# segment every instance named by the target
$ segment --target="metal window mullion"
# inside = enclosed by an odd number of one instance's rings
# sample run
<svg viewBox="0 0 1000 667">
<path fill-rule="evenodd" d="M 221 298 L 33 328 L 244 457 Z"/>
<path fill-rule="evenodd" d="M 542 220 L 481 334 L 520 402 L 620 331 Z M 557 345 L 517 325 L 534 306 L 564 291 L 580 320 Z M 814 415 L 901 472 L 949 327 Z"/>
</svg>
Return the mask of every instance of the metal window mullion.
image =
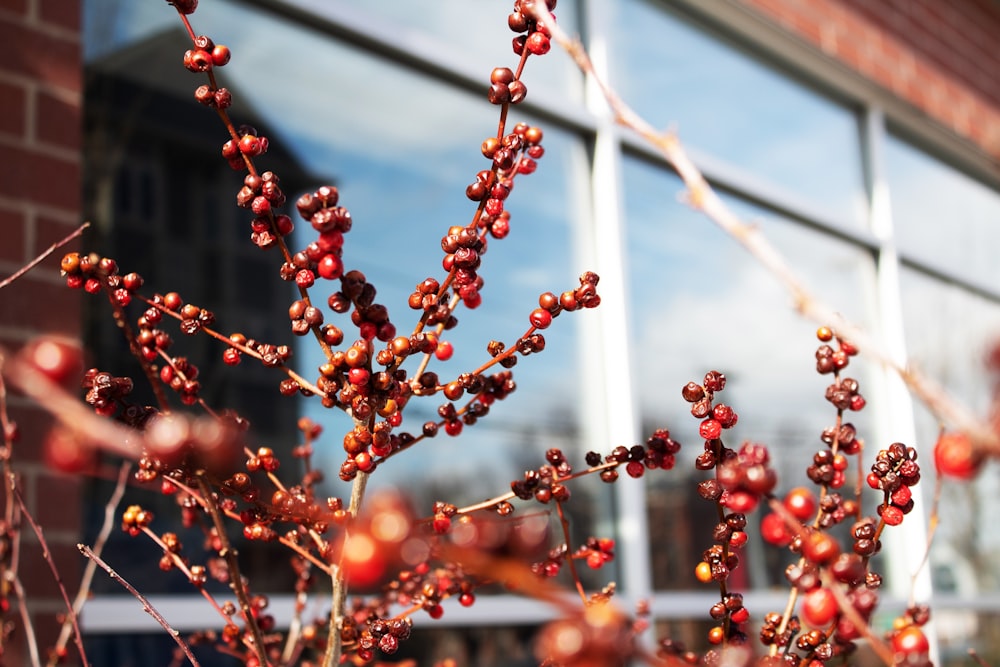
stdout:
<svg viewBox="0 0 1000 667">
<path fill-rule="evenodd" d="M 599 375 L 599 381 L 587 384 L 592 394 L 588 401 L 597 402 L 602 417 L 605 448 L 621 445 L 629 446 L 639 442 L 637 404 L 635 398 L 628 318 L 628 284 L 625 255 L 625 233 L 623 209 L 621 135 L 599 89 L 590 78 L 586 83 L 585 103 L 589 112 L 598 119 L 591 168 L 591 192 L 593 216 L 591 228 L 593 257 L 601 280 L 599 289 L 603 302 L 598 311 L 597 350 L 601 351 L 595 370 Z M 614 485 L 616 536 L 618 543 L 618 570 L 624 606 L 649 598 L 652 593 L 650 550 L 644 479 L 624 478 Z M 609 82 L 609 38 L 605 30 L 613 4 L 605 0 L 591 0 L 583 3 L 582 14 L 585 20 L 588 50 L 598 75 Z"/>
<path fill-rule="evenodd" d="M 896 247 L 890 195 L 882 158 L 886 137 L 885 118 L 880 108 L 868 107 L 864 114 L 864 153 L 868 168 L 870 193 L 870 222 L 872 230 L 880 242 L 876 256 L 876 291 L 878 311 L 877 321 L 878 335 L 896 363 L 905 366 L 907 357 L 900 278 L 901 263 Z M 932 587 L 929 564 L 923 562 L 928 529 L 923 519 L 926 482 L 913 489 L 913 518 L 884 532 L 882 538 L 886 548 L 887 592 L 893 597 L 921 602 L 930 602 Z M 922 461 L 933 461 L 928 444 L 917 442 L 913 399 L 901 377 L 883 369 L 875 375 L 881 386 L 877 388 L 880 409 L 876 410 L 875 421 L 876 443 L 868 448 L 869 452 L 897 441 L 916 447 Z M 938 662 L 936 634 L 928 627 L 928 636 L 932 643 L 932 662 Z"/>
</svg>

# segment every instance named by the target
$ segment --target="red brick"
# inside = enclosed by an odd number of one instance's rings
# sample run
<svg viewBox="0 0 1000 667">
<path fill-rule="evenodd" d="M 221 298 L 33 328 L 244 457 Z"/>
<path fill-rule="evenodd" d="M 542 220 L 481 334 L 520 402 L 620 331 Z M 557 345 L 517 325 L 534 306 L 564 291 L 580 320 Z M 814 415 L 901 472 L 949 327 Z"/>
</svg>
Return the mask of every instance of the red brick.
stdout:
<svg viewBox="0 0 1000 667">
<path fill-rule="evenodd" d="M 49 565 L 45 560 L 40 544 L 35 540 L 32 529 L 25 524 L 24 531 L 31 533 L 30 537 L 26 534 L 23 540 L 19 573 L 29 600 L 44 598 L 55 600 L 61 599 L 58 586 Z M 61 543 L 56 539 L 50 539 L 42 526 L 43 534 L 48 544 L 52 559 L 70 597 L 74 594 L 78 586 L 82 557 L 75 546 L 76 540 L 71 543 Z M 70 513 L 79 510 L 79 505 L 65 509 Z"/>
<path fill-rule="evenodd" d="M 3 108 L 0 114 L 0 133 L 6 134 L 22 138 L 26 133 L 27 101 L 27 93 L 22 86 L 0 82 L 0 97 L 3 101 Z"/>
<path fill-rule="evenodd" d="M 15 199 L 26 200 L 75 212 L 79 209 L 81 184 L 79 164 L 45 155 L 23 148 L 11 146 L 0 146 L 0 194 Z"/>
<path fill-rule="evenodd" d="M 0 10 L 16 14 L 26 15 L 28 11 L 28 6 L 29 0 L 0 0 Z"/>
<path fill-rule="evenodd" d="M 43 216 L 36 220 L 35 246 L 32 250 L 32 257 L 38 256 L 54 244 L 63 240 L 79 226 L 75 224 L 69 224 L 49 219 Z M 44 261 L 42 265 L 58 271 L 60 259 L 66 252 L 78 251 L 82 248 L 80 239 L 76 238 L 58 249 Z"/>
<path fill-rule="evenodd" d="M 80 33 L 82 20 L 82 9 L 80 3 L 75 0 L 41 0 L 40 7 L 40 14 L 42 21 Z"/>
<path fill-rule="evenodd" d="M 81 111 L 78 100 L 74 104 L 40 91 L 37 96 L 36 107 L 36 130 L 37 138 L 44 142 L 68 148 L 78 149 L 81 145 L 82 126 Z"/>
<path fill-rule="evenodd" d="M 14 444 L 13 458 L 19 463 L 37 463 L 42 461 L 42 444 L 49 430 L 53 424 L 53 418 L 43 409 L 33 405 L 8 405 L 9 418 L 17 424 L 19 434 L 19 438 Z M 3 346 L 7 347 L 6 341 Z"/>
<path fill-rule="evenodd" d="M 25 254 L 26 232 L 26 219 L 23 213 L 7 209 L 0 209 L 0 230 L 3 230 L 3 241 L 0 245 L 0 260 L 8 261 L 20 264 L 28 260 Z M 6 278 L 6 274 L 2 277 Z"/>
<path fill-rule="evenodd" d="M 81 507 L 82 478 L 78 476 L 40 473 L 33 478 L 31 506 L 37 522 L 47 530 L 56 531 L 79 531 L 81 520 L 80 513 L 76 510 Z"/>
<path fill-rule="evenodd" d="M 27 75 L 40 81 L 76 92 L 80 92 L 82 85 L 82 60 L 79 42 L 59 38 L 33 28 L 22 23 L 0 18 L 0 43 L 4 44 L 5 57 L 2 62 L 0 69 L 23 76 Z"/>
<path fill-rule="evenodd" d="M 74 336 L 80 333 L 81 290 L 72 290 L 62 285 L 34 280 L 30 273 L 13 286 L 0 290 L 0 321 L 7 325 L 28 328 Z"/>
</svg>

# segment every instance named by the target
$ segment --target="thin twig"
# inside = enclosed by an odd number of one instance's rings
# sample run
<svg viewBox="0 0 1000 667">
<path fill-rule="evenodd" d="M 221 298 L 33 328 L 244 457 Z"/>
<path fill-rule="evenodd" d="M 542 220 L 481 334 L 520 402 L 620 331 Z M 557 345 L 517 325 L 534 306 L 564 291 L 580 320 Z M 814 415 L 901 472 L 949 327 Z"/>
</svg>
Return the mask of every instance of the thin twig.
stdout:
<svg viewBox="0 0 1000 667">
<path fill-rule="evenodd" d="M 131 469 L 131 462 L 125 461 L 121 466 L 116 486 L 105 507 L 104 516 L 101 529 L 94 543 L 93 552 L 97 555 L 101 554 L 114 526 L 117 508 L 124 494 Z M 81 579 L 81 584 L 72 606 L 74 616 L 79 615 L 90 594 L 93 578 L 97 568 L 97 564 L 93 559 L 88 561 Z M 55 667 L 59 656 L 68 641 L 73 629 L 71 622 L 72 616 L 68 616 L 63 623 L 55 647 L 47 662 L 47 667 Z"/>
<path fill-rule="evenodd" d="M 43 557 L 51 571 L 67 609 L 68 618 L 71 623 L 75 637 L 75 641 L 83 667 L 89 666 L 82 640 L 82 635 L 78 623 L 78 619 L 57 567 L 52 556 L 42 530 L 32 517 L 25 504 L 21 494 L 11 477 L 10 484 L 22 516 L 28 523 L 36 535 L 42 550 Z"/>
<path fill-rule="evenodd" d="M 252 611 L 252 604 L 240 571 L 238 563 L 237 552 L 232 546 L 228 538 L 222 512 L 212 496 L 212 491 L 205 479 L 204 474 L 200 473 L 197 477 L 200 493 L 205 502 L 204 506 L 208 512 L 211 518 L 220 542 L 219 555 L 225 559 L 230 580 L 230 586 L 237 598 L 247 628 L 250 632 L 253 639 L 254 647 L 260 667 L 265 667 L 270 664 L 267 657 L 263 634 Z"/>
<path fill-rule="evenodd" d="M 12 580 L 12 586 L 15 593 L 19 600 L 18 606 L 26 642 L 28 647 L 30 660 L 33 667 L 40 667 L 41 665 L 37 639 L 31 617 L 27 609 L 26 598 L 25 592 L 19 577 L 15 575 Z"/>
<path fill-rule="evenodd" d="M 94 562 L 108 573 L 110 577 L 121 585 L 141 603 L 144 611 L 152 616 L 167 632 L 184 652 L 193 667 L 201 667 L 187 643 L 181 637 L 179 632 L 173 629 L 166 620 L 145 597 L 98 556 L 86 545 L 78 543 L 77 548 L 84 556 Z"/>
<path fill-rule="evenodd" d="M 348 587 L 343 567 L 343 548 L 332 580 L 331 607 L 328 629 L 327 648 L 324 654 L 322 667 L 334 667 L 340 662 L 342 643 L 340 630 L 342 625 Z M 369 474 L 360 471 L 353 481 L 348 511 L 350 519 L 354 519 L 358 514 L 363 500 Z M 347 543 L 348 535 L 346 530 L 343 544 Z"/>
<path fill-rule="evenodd" d="M 6 378 L 15 386 L 58 420 L 65 427 L 77 437 L 84 446 L 94 446 L 116 455 L 131 459 L 137 459 L 143 447 L 143 435 L 139 432 L 98 416 L 91 409 L 31 365 L 16 358 L 8 358 Z M 0 346 L 0 357 L 6 356 L 6 350 Z"/>
<path fill-rule="evenodd" d="M 975 649 L 970 648 L 967 652 L 971 659 L 972 659 L 981 667 L 993 667 L 981 657 Z"/>
<path fill-rule="evenodd" d="M 771 273 L 791 292 L 795 309 L 802 315 L 821 325 L 831 326 L 858 349 L 897 374 L 917 398 L 923 402 L 937 418 L 967 433 L 977 449 L 992 457 L 1000 457 L 1000 436 L 990 426 L 953 398 L 940 384 L 926 376 L 914 366 L 902 364 L 858 327 L 846 319 L 834 309 L 819 301 L 804 285 L 785 259 L 755 226 L 744 223 L 728 208 L 687 154 L 676 135 L 658 131 L 629 107 L 597 73 L 582 44 L 562 30 L 543 2 L 534 2 L 531 11 L 536 18 L 543 21 L 555 40 L 574 60 L 582 71 L 599 87 L 617 122 L 632 130 L 658 150 L 681 178 L 687 188 L 687 201 L 740 243 Z"/>
<path fill-rule="evenodd" d="M 9 277 L 0 282 L 0 289 L 8 286 L 40 263 L 59 248 L 65 245 L 79 236 L 90 226 L 90 222 L 85 222 L 69 235 L 52 245 L 30 262 Z"/>
</svg>

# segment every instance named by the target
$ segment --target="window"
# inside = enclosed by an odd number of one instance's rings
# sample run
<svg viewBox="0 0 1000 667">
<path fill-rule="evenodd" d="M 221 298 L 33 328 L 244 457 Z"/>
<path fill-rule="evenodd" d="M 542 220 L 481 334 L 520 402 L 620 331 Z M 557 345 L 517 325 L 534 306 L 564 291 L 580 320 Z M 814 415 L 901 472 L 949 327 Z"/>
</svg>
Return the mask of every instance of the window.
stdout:
<svg viewBox="0 0 1000 667">
<path fill-rule="evenodd" d="M 540 292 L 570 289 L 583 269 L 596 268 L 602 275 L 603 308 L 558 320 L 542 354 L 522 360 L 514 371 L 522 388 L 461 438 L 439 437 L 387 464 L 373 478 L 373 486 L 401 485 L 413 490 L 424 510 L 436 499 L 475 501 L 501 491 L 555 445 L 577 457 L 588 449 L 634 443 L 653 428 L 668 427 L 685 446 L 676 469 L 632 484 L 583 487 L 580 529 L 618 532 L 616 573 L 624 605 L 652 597 L 655 621 L 699 642 L 714 595 L 692 590 L 689 575 L 710 538 L 690 483 L 701 442 L 679 390 L 714 366 L 730 378 L 722 397 L 741 417 L 735 436 L 768 443 L 782 473 L 798 480 L 833 415 L 823 398 L 826 380 L 812 373 L 815 329 L 792 312 L 790 298 L 738 245 L 677 199 L 683 187 L 656 155 L 610 124 L 564 53 L 529 62 L 529 100 L 516 115 L 544 128 L 546 155 L 510 200 L 512 231 L 509 239 L 489 244 L 483 309 L 460 314 L 457 355 L 439 370 L 466 369 L 494 337 L 509 340 L 522 332 Z M 1000 288 L 992 249 L 1000 246 L 1000 196 L 993 182 L 963 173 L 893 131 L 875 101 L 798 72 L 794 63 L 760 57 L 760 46 L 735 37 L 682 3 L 649 0 L 560 1 L 559 17 L 573 31 L 607 47 L 609 82 L 654 125 L 672 126 L 733 209 L 772 240 L 814 293 L 872 332 L 903 332 L 907 353 L 976 409 L 985 410 L 993 388 L 982 372 L 984 356 L 1000 338 Z M 432 13 L 423 3 L 290 0 L 250 5 L 233 0 L 204 2 L 195 16 L 196 28 L 232 47 L 234 58 L 221 74 L 239 102 L 236 111 L 274 140 L 265 161 L 276 165 L 290 198 L 332 181 L 356 221 L 345 246 L 345 263 L 366 273 L 399 323 L 407 321 L 406 295 L 427 275 L 437 275 L 438 242 L 450 224 L 466 224 L 472 209 L 462 193 L 484 163 L 477 146 L 495 127 L 496 115 L 484 98 L 490 68 L 512 62 L 504 5 L 438 0 Z M 150 3 L 85 0 L 87 69 L 99 83 L 88 90 L 88 118 L 93 129 L 113 127 L 130 160 L 161 166 L 144 168 L 143 183 L 121 178 L 90 163 L 88 178 L 106 186 L 116 178 L 122 250 L 154 240 L 173 245 L 147 272 L 170 290 L 166 280 L 201 271 L 213 261 L 226 324 L 290 340 L 282 324 L 288 296 L 275 289 L 266 257 L 246 242 L 248 222 L 230 205 L 235 181 L 223 161 L 220 172 L 178 172 L 177 164 L 210 159 L 195 152 L 221 138 L 216 119 L 190 101 L 192 82 L 179 63 L 186 46 L 170 10 Z M 961 611 L 941 631 L 942 646 L 967 646 L 969 613 L 975 622 L 994 626 L 1000 603 L 999 542 L 975 523 L 992 514 L 996 490 L 988 475 L 968 490 L 972 495 L 944 494 L 945 515 L 926 584 L 961 604 L 984 590 L 975 612 Z M 326 453 L 316 460 L 335 480 L 345 420 L 331 420 L 318 406 L 267 397 L 269 375 L 243 368 L 220 398 L 251 412 L 278 410 L 264 419 L 267 439 L 290 447 L 299 410 L 324 423 Z M 890 410 L 885 372 L 869 363 L 857 363 L 856 373 L 870 406 L 854 422 L 872 447 L 911 434 L 923 460 L 928 462 L 937 427 L 921 407 Z M 785 584 L 779 562 L 748 548 L 745 586 L 757 614 L 785 602 L 774 589 Z M 544 617 L 503 595 L 480 598 L 468 623 L 518 626 Z M 106 610 L 92 632 L 131 629 L 137 637 L 150 629 L 134 623 L 131 601 L 99 599 Z M 887 595 L 901 601 L 909 592 L 909 571 L 891 570 Z M 139 209 L 142 188 L 171 203 L 169 211 Z M 886 221 L 871 202 L 879 187 L 886 186 L 892 204 Z M 303 345 L 297 358 L 303 374 L 314 374 L 318 359 Z M 421 414 L 410 410 L 403 430 L 419 431 Z M 123 118 L 137 121 L 144 141 L 137 143 Z M 175 191 L 198 192 L 189 208 L 177 199 Z M 163 174 L 185 173 L 188 182 L 170 182 Z M 186 592 L 183 585 L 153 589 L 160 593 Z M 189 619 L 204 602 L 191 596 Z"/>
</svg>

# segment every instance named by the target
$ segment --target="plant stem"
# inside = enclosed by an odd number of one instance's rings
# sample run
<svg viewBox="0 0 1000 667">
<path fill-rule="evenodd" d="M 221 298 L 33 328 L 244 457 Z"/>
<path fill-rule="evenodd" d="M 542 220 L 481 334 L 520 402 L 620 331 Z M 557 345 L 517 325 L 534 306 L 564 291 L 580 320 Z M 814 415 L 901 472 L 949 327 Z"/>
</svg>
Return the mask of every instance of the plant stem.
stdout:
<svg viewBox="0 0 1000 667">
<path fill-rule="evenodd" d="M 200 667 L 199 663 L 193 654 L 190 648 L 177 631 L 173 629 L 165 619 L 145 597 L 128 582 L 124 579 L 86 545 L 78 544 L 77 547 L 82 554 L 105 570 L 111 578 L 123 586 L 143 605 L 143 609 L 153 617 L 168 633 L 184 652 L 193 667 Z"/>
<path fill-rule="evenodd" d="M 342 565 L 343 549 L 342 547 L 333 579 L 332 585 L 330 618 L 328 628 L 327 648 L 322 663 L 322 667 L 333 667 L 339 664 L 342 648 L 341 629 L 343 625 L 344 612 L 348 590 L 348 586 Z M 363 500 L 369 474 L 360 471 L 353 481 L 348 511 L 351 520 L 356 518 Z M 344 541 L 345 545 L 348 538 L 348 531 L 345 530 Z"/>
<path fill-rule="evenodd" d="M 82 635 L 78 623 L 78 619 L 50 550 L 41 529 L 29 512 L 11 474 L 8 481 L 20 510 L 21 515 L 28 523 L 37 537 L 42 550 L 43 557 L 51 571 L 67 609 L 68 618 L 73 628 L 76 643 L 82 665 L 88 667 L 88 663 L 82 640 Z"/>
<path fill-rule="evenodd" d="M 237 552 L 230 543 L 225 530 L 222 513 L 212 494 L 212 491 L 205 479 L 203 471 L 196 476 L 200 492 L 205 502 L 205 506 L 211 517 L 221 544 L 219 553 L 226 561 L 230 579 L 230 586 L 238 599 L 244 619 L 253 639 L 255 649 L 260 666 L 264 667 L 270 664 L 267 659 L 263 635 L 252 612 L 252 605 L 238 566 Z"/>
</svg>

